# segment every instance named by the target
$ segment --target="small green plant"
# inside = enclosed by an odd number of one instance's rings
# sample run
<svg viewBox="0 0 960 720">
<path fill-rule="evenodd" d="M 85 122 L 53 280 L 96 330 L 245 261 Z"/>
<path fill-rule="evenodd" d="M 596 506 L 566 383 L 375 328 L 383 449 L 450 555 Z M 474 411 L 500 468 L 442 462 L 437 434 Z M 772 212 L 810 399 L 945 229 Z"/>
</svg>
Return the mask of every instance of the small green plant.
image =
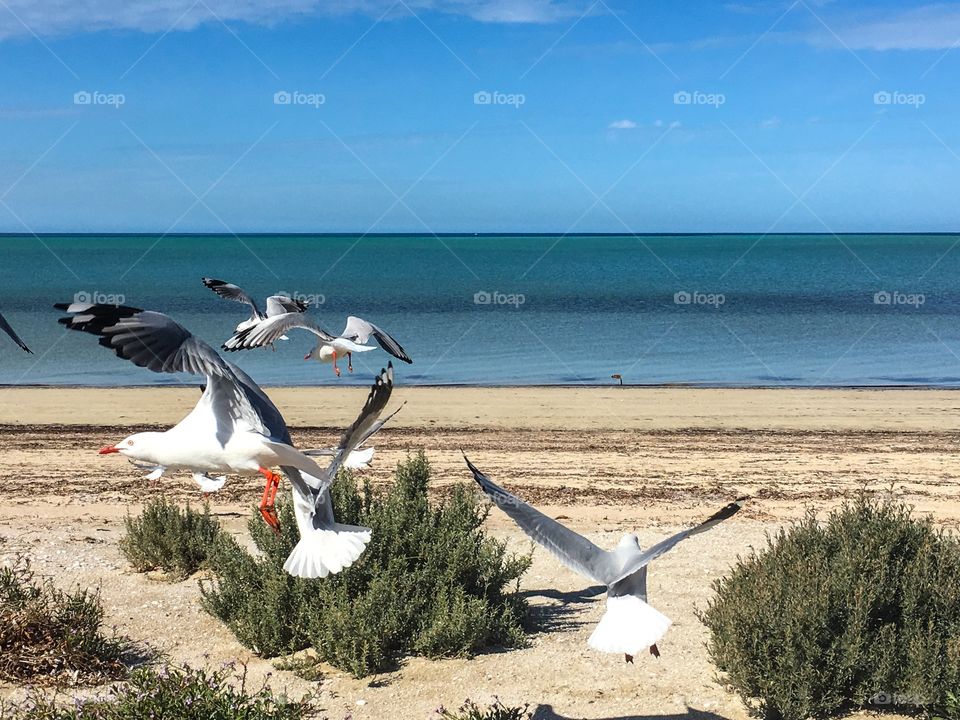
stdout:
<svg viewBox="0 0 960 720">
<path fill-rule="evenodd" d="M 442 720 L 529 720 L 531 716 L 528 704 L 521 707 L 508 707 L 502 704 L 499 699 L 495 699 L 494 703 L 484 708 L 468 699 L 455 711 L 450 711 L 442 707 L 438 708 L 437 715 Z"/>
<path fill-rule="evenodd" d="M 250 523 L 250 530 L 260 555 L 255 557 L 230 537 L 219 537 L 210 563 L 217 580 L 203 585 L 204 606 L 232 630 L 241 642 L 264 656 L 276 656 L 312 646 L 318 657 L 358 677 L 389 669 L 406 653 L 435 657 L 469 654 L 490 646 L 518 646 L 525 642 L 522 624 L 526 613 L 526 601 L 518 592 L 519 579 L 529 566 L 530 556 L 508 555 L 504 544 L 485 535 L 481 526 L 486 515 L 473 492 L 463 487 L 434 507 L 427 500 L 430 466 L 422 453 L 397 467 L 395 483 L 382 495 L 375 495 L 367 483 L 359 491 L 350 473 L 342 473 L 332 487 L 333 506 L 339 522 L 372 527 L 372 540 L 356 564 L 339 574 L 320 580 L 305 580 L 288 576 L 281 567 L 299 535 L 289 504 L 280 505 L 281 534 L 277 537 L 257 519 Z"/>
<path fill-rule="evenodd" d="M 139 516 L 134 519 L 128 515 L 125 521 L 126 533 L 120 542 L 120 550 L 137 571 L 142 572 L 158 569 L 165 571 L 171 580 L 181 580 L 194 573 L 205 565 L 210 551 L 220 532 L 220 524 L 209 515 L 209 507 L 205 505 L 202 513 L 191 508 L 189 504 L 183 509 L 163 497 L 149 501 Z"/>
<path fill-rule="evenodd" d="M 910 508 L 891 500 L 873 500 L 864 493 L 819 523 L 811 512 L 802 521 L 768 539 L 767 548 L 739 561 L 730 574 L 715 583 L 716 596 L 700 616 L 711 632 L 708 650 L 714 662 L 757 717 L 794 720 L 831 717 L 860 707 L 911 712 L 949 705 L 949 693 L 960 686 L 960 543 L 927 520 L 913 519 Z"/>
<path fill-rule="evenodd" d="M 102 631 L 103 610 L 98 593 L 82 589 L 66 592 L 54 587 L 50 580 L 36 581 L 26 558 L 18 555 L 12 566 L 0 568 L 0 680 L 48 685 L 67 684 L 71 685 L 96 684 L 126 676 L 127 669 L 121 660 L 131 644 L 121 638 L 107 636 Z"/>
<path fill-rule="evenodd" d="M 265 684 L 254 693 L 246 690 L 246 668 L 239 672 L 232 666 L 213 671 L 183 667 L 146 667 L 135 670 L 127 682 L 112 689 L 107 696 L 84 701 L 76 700 L 66 707 L 55 698 L 35 696 L 19 706 L 5 708 L 12 716 L 26 720 L 168 720 L 299 720 L 315 716 L 318 711 L 307 696 L 298 701 L 276 694 Z"/>
</svg>

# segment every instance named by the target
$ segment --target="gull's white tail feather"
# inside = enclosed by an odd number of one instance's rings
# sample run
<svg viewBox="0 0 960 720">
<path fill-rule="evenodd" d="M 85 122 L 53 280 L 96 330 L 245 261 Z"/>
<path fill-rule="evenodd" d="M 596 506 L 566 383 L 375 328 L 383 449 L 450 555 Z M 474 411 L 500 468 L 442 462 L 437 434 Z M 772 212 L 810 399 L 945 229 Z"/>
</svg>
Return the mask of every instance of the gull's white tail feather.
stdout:
<svg viewBox="0 0 960 720">
<path fill-rule="evenodd" d="M 344 467 L 350 469 L 367 469 L 374 456 L 374 447 L 359 450 L 355 450 L 349 453 L 344 463 Z"/>
<path fill-rule="evenodd" d="M 204 473 L 194 473 L 193 477 L 203 493 L 212 493 L 221 489 L 226 481 L 226 477 L 224 476 L 213 478 Z"/>
<path fill-rule="evenodd" d="M 607 610 L 588 641 L 589 645 L 595 649 L 604 652 L 631 655 L 637 655 L 656 643 L 666 632 L 671 624 L 671 620 L 636 596 L 625 595 L 607 598 Z"/>
<path fill-rule="evenodd" d="M 299 541 L 285 562 L 283 568 L 291 575 L 304 578 L 323 578 L 330 574 L 335 574 L 348 567 L 360 557 L 370 540 L 371 532 L 369 528 L 334 523 L 329 525 L 303 533 Z"/>
</svg>

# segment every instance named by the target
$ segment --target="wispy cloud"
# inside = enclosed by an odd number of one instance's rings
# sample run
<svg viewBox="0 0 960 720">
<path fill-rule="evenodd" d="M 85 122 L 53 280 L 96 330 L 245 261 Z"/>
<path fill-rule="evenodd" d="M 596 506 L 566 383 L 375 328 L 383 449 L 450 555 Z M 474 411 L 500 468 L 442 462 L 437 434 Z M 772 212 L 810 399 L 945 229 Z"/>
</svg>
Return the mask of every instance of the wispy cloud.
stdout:
<svg viewBox="0 0 960 720">
<path fill-rule="evenodd" d="M 627 119 L 622 119 L 611 122 L 608 126 L 609 129 L 620 130 L 628 130 L 637 128 L 637 123 L 631 120 Z"/>
<path fill-rule="evenodd" d="M 937 3 L 901 11 L 885 17 L 876 17 L 855 23 L 830 22 L 837 36 L 824 30 L 805 36 L 806 42 L 817 47 L 836 47 L 842 44 L 853 50 L 889 51 L 894 50 L 945 50 L 960 44 L 960 5 Z"/>
<path fill-rule="evenodd" d="M 579 17 L 587 6 L 587 0 L 404 0 L 274 0 L 263 2 L 255 0 L 85 0 L 66 2 L 59 0 L 3 0 L 0 4 L 0 39 L 35 34 L 44 37 L 107 30 L 129 30 L 145 32 L 186 31 L 211 22 L 240 22 L 259 25 L 274 25 L 290 19 L 311 15 L 327 16 L 361 14 L 376 18 L 395 19 L 409 17 L 410 12 L 434 12 L 465 17 L 481 22 L 496 23 L 553 23 Z"/>
</svg>

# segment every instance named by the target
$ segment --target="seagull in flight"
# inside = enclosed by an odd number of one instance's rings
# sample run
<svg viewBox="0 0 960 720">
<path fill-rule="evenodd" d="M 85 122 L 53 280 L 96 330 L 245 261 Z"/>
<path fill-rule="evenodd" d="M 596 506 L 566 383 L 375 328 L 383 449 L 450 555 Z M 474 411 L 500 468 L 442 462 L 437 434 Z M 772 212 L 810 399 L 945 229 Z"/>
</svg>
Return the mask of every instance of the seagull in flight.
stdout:
<svg viewBox="0 0 960 720">
<path fill-rule="evenodd" d="M 7 320 L 0 313 L 0 329 L 6 332 L 17 345 L 25 352 L 32 354 L 32 352 L 29 348 L 13 329 Z"/>
<path fill-rule="evenodd" d="M 337 358 L 346 355 L 348 363 L 348 372 L 353 372 L 352 354 L 373 351 L 375 347 L 367 344 L 371 336 L 388 353 L 399 360 L 409 364 L 413 362 L 401 345 L 391 336 L 372 323 L 354 316 L 350 316 L 342 333 L 335 337 L 320 327 L 309 317 L 302 313 L 286 313 L 264 319 L 238 332 L 221 346 L 228 351 L 257 348 L 273 343 L 291 329 L 303 329 L 316 335 L 318 339 L 316 346 L 303 359 L 324 362 L 332 362 L 335 374 L 339 377 L 342 373 L 337 365 Z"/>
<path fill-rule="evenodd" d="M 117 356 L 154 372 L 172 373 L 183 372 L 206 377 L 205 388 L 195 408 L 179 423 L 165 432 L 139 432 L 99 451 L 103 455 L 115 454 L 156 467 L 202 474 L 217 472 L 267 478 L 260 506 L 261 516 L 276 531 L 280 530 L 274 502 L 281 479 L 271 468 L 279 467 L 291 484 L 300 539 L 283 566 L 288 573 L 302 578 L 324 577 L 350 566 L 363 552 L 370 538 L 370 529 L 336 523 L 328 489 L 342 463 L 384 409 L 392 391 L 392 366 L 380 372 L 357 421 L 343 434 L 334 457 L 325 469 L 294 447 L 284 418 L 262 390 L 244 371 L 223 359 L 215 350 L 165 314 L 133 307 L 83 303 L 57 304 L 55 308 L 68 314 L 58 321 L 69 329 L 97 335 L 101 345 L 114 351 Z"/>
<path fill-rule="evenodd" d="M 244 290 L 237 285 L 221 280 L 204 277 L 202 283 L 222 298 L 228 300 L 248 305 L 252 311 L 250 317 L 237 325 L 234 332 L 239 332 L 256 325 L 267 318 L 287 313 L 302 313 L 307 310 L 308 304 L 285 295 L 273 295 L 266 298 L 265 303 L 265 312 L 261 311 L 255 300 Z M 284 336 L 275 339 L 282 340 L 289 339 Z"/>
<path fill-rule="evenodd" d="M 669 537 L 644 551 L 640 547 L 636 534 L 627 534 L 613 550 L 607 551 L 540 512 L 495 484 L 464 456 L 467 465 L 484 494 L 516 523 L 524 533 L 551 553 L 568 568 L 607 587 L 607 609 L 588 641 L 589 646 L 603 652 L 624 654 L 626 661 L 632 663 L 635 656 L 647 647 L 652 655 L 660 657 L 656 643 L 668 630 L 672 621 L 647 603 L 647 565 L 687 538 L 706 531 L 737 513 L 748 498 L 740 498 L 726 506 L 700 524 Z"/>
</svg>

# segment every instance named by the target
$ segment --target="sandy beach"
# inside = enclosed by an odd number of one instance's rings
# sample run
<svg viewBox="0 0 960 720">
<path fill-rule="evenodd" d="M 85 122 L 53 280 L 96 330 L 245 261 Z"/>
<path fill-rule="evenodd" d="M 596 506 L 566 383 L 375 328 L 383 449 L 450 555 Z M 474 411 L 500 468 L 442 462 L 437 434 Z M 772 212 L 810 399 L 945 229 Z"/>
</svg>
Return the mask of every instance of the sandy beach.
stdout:
<svg viewBox="0 0 960 720">
<path fill-rule="evenodd" d="M 662 658 L 643 657 L 632 666 L 592 651 L 585 642 L 603 609 L 603 596 L 538 549 L 522 585 L 544 627 L 524 649 L 444 661 L 409 660 L 396 672 L 358 682 L 329 667 L 318 687 L 253 656 L 199 606 L 196 578 L 170 585 L 130 571 L 117 548 L 125 514 L 156 494 L 200 501 L 189 477 L 172 476 L 152 484 L 124 460 L 96 455 L 96 449 L 136 430 L 174 423 L 189 411 L 198 396 L 195 388 L 90 389 L 0 388 L 0 450 L 7 473 L 0 519 L 3 553 L 27 552 L 38 570 L 62 584 L 101 587 L 109 625 L 168 654 L 172 660 L 194 663 L 248 660 L 254 676 L 273 671 L 271 682 L 294 693 L 320 689 L 320 704 L 329 718 L 427 718 L 437 705 L 456 706 L 467 697 L 484 702 L 496 695 L 511 704 L 530 703 L 538 718 L 612 719 L 653 717 L 746 718 L 744 705 L 719 684 L 704 647 L 706 633 L 694 614 L 711 597 L 710 580 L 722 576 L 739 555 L 763 544 L 765 535 L 812 508 L 821 513 L 864 488 L 896 494 L 951 528 L 960 522 L 953 463 L 960 393 L 938 390 L 727 390 L 676 388 L 396 388 L 393 403 L 408 403 L 377 441 L 377 458 L 369 474 L 375 484 L 389 482 L 395 462 L 422 448 L 434 467 L 437 489 L 469 481 L 458 450 L 462 448 L 493 478 L 601 544 L 614 544 L 625 531 L 636 531 L 645 545 L 704 516 L 739 494 L 754 498 L 742 513 L 710 534 L 684 543 L 651 569 L 650 601 L 675 622 L 660 646 Z M 365 389 L 277 388 L 268 391 L 289 420 L 298 446 L 331 444 L 362 401 Z M 233 481 L 212 500 L 212 509 L 230 531 L 243 536 L 259 482 Z M 491 531 L 525 552 L 531 545 L 496 511 L 489 519 Z"/>
</svg>

